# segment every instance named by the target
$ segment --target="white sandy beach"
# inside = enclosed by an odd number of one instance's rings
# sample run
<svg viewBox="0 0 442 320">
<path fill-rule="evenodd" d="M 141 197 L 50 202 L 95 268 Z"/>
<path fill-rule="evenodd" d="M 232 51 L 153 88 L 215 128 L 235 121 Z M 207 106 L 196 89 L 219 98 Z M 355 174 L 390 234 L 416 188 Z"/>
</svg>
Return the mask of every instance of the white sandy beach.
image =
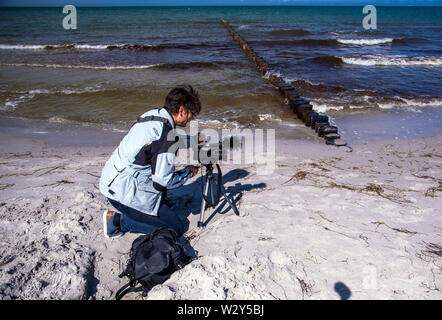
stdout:
<svg viewBox="0 0 442 320">
<path fill-rule="evenodd" d="M 204 229 L 195 228 L 200 204 L 199 175 L 190 180 L 183 189 L 170 195 L 191 213 L 189 217 L 191 229 L 187 234 L 187 251 L 199 257 L 160 286 L 153 288 L 146 299 L 342 299 L 441 299 L 442 277 L 442 132 L 429 138 L 382 141 L 353 145 L 354 152 L 312 141 L 292 140 L 276 140 L 276 171 L 271 175 L 257 175 L 255 165 L 222 166 L 227 193 L 236 200 L 240 213 L 239 218 L 224 205 L 212 216 L 213 210 L 208 210 L 205 217 L 211 220 Z M 128 234 L 111 241 L 103 236 L 102 211 L 110 207 L 98 189 L 98 181 L 103 165 L 115 147 L 55 147 L 39 141 L 0 133 L 0 299 L 113 299 L 115 292 L 127 281 L 118 277 L 125 264 L 130 246 L 138 234 Z M 126 299 L 142 299 L 141 295 L 131 294 Z"/>
</svg>

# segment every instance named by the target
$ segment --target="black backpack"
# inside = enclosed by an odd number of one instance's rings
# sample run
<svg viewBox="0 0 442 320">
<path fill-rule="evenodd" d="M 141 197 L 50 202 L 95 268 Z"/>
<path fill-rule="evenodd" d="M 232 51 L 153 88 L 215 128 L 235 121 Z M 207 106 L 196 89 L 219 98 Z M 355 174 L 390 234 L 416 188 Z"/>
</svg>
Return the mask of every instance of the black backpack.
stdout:
<svg viewBox="0 0 442 320">
<path fill-rule="evenodd" d="M 179 243 L 177 235 L 175 231 L 166 227 L 162 227 L 149 234 L 141 236 L 134 240 L 130 251 L 129 258 L 126 268 L 118 277 L 122 278 L 127 275 L 129 282 L 118 290 L 115 296 L 116 300 L 120 300 L 124 295 L 130 292 L 138 292 L 142 291 L 142 296 L 147 296 L 147 294 L 155 285 L 163 283 L 171 276 L 173 272 L 182 268 L 192 261 L 192 257 L 185 255 L 183 246 Z"/>
</svg>

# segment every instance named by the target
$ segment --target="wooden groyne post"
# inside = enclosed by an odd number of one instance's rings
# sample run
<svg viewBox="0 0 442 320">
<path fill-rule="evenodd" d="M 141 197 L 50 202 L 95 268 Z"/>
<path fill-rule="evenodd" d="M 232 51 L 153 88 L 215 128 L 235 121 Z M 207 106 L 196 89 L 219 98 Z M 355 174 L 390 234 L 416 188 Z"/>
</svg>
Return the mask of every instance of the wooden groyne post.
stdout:
<svg viewBox="0 0 442 320">
<path fill-rule="evenodd" d="M 238 42 L 248 58 L 255 63 L 261 74 L 273 85 L 277 88 L 282 96 L 285 97 L 287 102 L 291 109 L 297 116 L 301 120 L 309 127 L 317 132 L 319 136 L 324 138 L 327 144 L 339 146 L 347 146 L 347 143 L 342 139 L 338 133 L 338 127 L 330 125 L 328 116 L 319 114 L 319 113 L 313 110 L 313 107 L 310 101 L 300 96 L 292 85 L 284 80 L 280 71 L 271 69 L 268 63 L 254 51 L 240 35 L 232 29 L 228 23 L 224 19 L 220 19 L 221 22 L 232 36 L 234 40 Z"/>
</svg>

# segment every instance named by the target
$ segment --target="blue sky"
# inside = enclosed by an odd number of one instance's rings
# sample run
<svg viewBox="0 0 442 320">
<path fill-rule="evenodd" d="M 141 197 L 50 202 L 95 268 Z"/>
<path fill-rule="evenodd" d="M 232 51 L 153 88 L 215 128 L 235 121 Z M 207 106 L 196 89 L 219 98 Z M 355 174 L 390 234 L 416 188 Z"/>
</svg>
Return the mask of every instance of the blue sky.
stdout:
<svg viewBox="0 0 442 320">
<path fill-rule="evenodd" d="M 181 0 L 183 1 L 175 0 L 95 0 L 0 0 L 0 5 L 9 6 L 63 6 L 69 4 L 77 6 L 110 6 L 143 5 L 147 6 L 152 5 L 182 5 L 186 6 L 199 5 L 358 5 L 362 6 L 370 4 L 375 5 L 442 5 L 442 0 Z"/>
</svg>

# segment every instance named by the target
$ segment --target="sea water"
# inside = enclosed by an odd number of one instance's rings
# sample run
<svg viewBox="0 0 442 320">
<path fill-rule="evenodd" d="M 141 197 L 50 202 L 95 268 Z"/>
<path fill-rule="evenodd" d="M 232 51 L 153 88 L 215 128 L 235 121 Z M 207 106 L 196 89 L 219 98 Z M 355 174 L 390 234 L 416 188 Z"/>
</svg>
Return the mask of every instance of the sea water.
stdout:
<svg viewBox="0 0 442 320">
<path fill-rule="evenodd" d="M 372 137 L 412 137 L 429 135 L 442 129 L 442 72 L 442 7 L 376 7 L 377 21 L 376 29 L 364 30 L 362 6 L 347 7 L 267 6 L 260 7 L 77 7 L 77 29 L 63 29 L 63 8 L 0 8 L 0 108 L 2 116 L 93 126 L 125 132 L 139 115 L 150 109 L 162 106 L 166 93 L 176 85 L 188 82 L 199 91 L 203 108 L 198 120 L 201 126 L 219 129 L 250 128 L 294 128 L 304 125 L 292 113 L 277 90 L 263 77 L 220 22 L 224 18 L 274 70 L 278 70 L 303 97 L 310 100 L 316 111 L 330 116 L 332 122 L 343 128 L 342 134 L 351 141 L 368 140 Z"/>
</svg>

